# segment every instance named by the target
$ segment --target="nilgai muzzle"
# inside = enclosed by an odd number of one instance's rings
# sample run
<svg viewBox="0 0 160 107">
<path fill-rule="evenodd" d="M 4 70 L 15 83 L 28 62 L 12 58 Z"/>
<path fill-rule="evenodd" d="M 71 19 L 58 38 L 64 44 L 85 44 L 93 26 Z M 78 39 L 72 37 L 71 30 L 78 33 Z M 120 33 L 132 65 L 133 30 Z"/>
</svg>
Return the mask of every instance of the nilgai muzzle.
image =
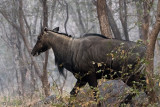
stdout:
<svg viewBox="0 0 160 107">
<path fill-rule="evenodd" d="M 133 88 L 136 88 L 140 90 L 145 90 L 146 83 L 145 82 L 145 77 L 143 73 L 142 72 L 142 65 L 143 65 L 141 60 L 144 56 L 146 51 L 146 47 L 144 45 L 129 41 L 120 40 L 114 39 L 109 39 L 102 35 L 96 34 L 86 34 L 86 36 L 81 38 L 74 38 L 66 36 L 62 33 L 58 33 L 58 31 L 52 31 L 45 28 L 43 32 L 38 36 L 37 42 L 34 47 L 31 54 L 34 56 L 42 53 L 51 48 L 52 48 L 53 51 L 57 62 L 60 64 L 69 71 L 73 73 L 73 74 L 77 80 L 77 81 L 74 87 L 70 93 L 72 95 L 76 96 L 78 92 L 78 89 L 87 84 L 85 83 L 88 83 L 94 89 L 95 101 L 96 99 L 96 89 L 93 87 L 97 87 L 97 79 L 105 78 L 108 79 L 120 79 L 129 86 Z M 125 99 L 123 102 L 127 103 L 131 102 L 132 97 L 136 94 L 129 94 Z M 137 83 L 138 81 L 138 84 L 134 84 Z"/>
</svg>

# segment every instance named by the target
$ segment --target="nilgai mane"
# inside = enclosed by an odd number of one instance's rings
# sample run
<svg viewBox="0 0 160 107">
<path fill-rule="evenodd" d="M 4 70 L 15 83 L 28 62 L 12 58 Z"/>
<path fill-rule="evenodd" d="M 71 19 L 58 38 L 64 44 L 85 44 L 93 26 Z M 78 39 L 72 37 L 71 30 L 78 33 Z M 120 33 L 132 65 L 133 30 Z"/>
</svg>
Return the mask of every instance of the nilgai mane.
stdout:
<svg viewBox="0 0 160 107">
<path fill-rule="evenodd" d="M 85 83 L 87 83 L 94 89 L 94 93 L 95 99 L 96 101 L 96 89 L 93 87 L 97 87 L 98 83 L 97 84 L 97 79 L 105 78 L 108 79 L 120 79 L 129 86 L 133 88 L 136 88 L 140 90 L 145 90 L 146 85 L 145 81 L 145 77 L 142 71 L 143 65 L 141 60 L 144 56 L 146 51 L 146 47 L 144 45 L 137 43 L 129 41 L 120 40 L 114 39 L 110 39 L 102 35 L 96 34 L 86 34 L 85 37 L 77 38 L 75 38 L 69 37 L 62 33 L 58 33 L 58 32 L 57 28 L 52 31 L 45 28 L 38 37 L 37 42 L 34 47 L 31 53 L 33 56 L 38 55 L 39 55 L 49 49 L 52 48 L 53 51 L 56 59 L 55 59 L 57 63 L 61 65 L 62 69 L 65 68 L 69 71 L 73 73 L 73 74 L 77 80 L 77 81 L 74 87 L 70 93 L 71 95 L 76 96 L 78 92 L 78 89 L 87 84 Z M 130 103 L 132 98 L 132 97 L 136 95 L 131 93 L 125 98 L 123 102 L 126 103 Z"/>
</svg>

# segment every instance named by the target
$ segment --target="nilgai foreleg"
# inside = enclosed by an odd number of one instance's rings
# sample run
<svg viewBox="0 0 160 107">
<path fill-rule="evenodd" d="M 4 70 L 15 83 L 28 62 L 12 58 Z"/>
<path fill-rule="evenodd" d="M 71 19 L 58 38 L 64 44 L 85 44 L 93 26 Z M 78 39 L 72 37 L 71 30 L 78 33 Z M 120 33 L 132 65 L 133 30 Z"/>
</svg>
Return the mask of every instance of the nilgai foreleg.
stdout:
<svg viewBox="0 0 160 107">
<path fill-rule="evenodd" d="M 79 91 L 79 89 L 85 85 L 86 85 L 87 82 L 86 82 L 82 80 L 77 80 L 76 84 L 75 85 L 70 93 L 71 96 L 76 97 Z"/>
</svg>

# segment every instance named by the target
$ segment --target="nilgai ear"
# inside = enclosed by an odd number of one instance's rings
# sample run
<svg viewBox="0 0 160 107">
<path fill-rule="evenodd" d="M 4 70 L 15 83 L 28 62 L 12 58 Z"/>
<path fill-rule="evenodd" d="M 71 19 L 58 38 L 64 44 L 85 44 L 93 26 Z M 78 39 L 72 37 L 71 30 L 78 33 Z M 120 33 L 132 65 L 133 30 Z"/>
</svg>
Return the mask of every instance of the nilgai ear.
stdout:
<svg viewBox="0 0 160 107">
<path fill-rule="evenodd" d="M 44 31 L 48 31 L 48 28 L 46 27 L 45 26 Z"/>
<path fill-rule="evenodd" d="M 59 30 L 59 27 L 57 27 L 52 30 L 53 32 L 57 32 L 58 34 Z"/>
</svg>

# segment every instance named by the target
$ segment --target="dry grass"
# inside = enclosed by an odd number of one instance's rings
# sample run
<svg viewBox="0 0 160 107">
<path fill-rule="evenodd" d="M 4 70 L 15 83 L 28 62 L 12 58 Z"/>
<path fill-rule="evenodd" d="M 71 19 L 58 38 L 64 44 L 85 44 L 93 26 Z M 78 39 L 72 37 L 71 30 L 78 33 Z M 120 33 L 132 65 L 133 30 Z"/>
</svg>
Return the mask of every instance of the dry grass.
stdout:
<svg viewBox="0 0 160 107">
<path fill-rule="evenodd" d="M 71 98 L 68 96 L 66 96 L 62 97 L 57 95 L 53 101 L 52 99 L 52 102 L 48 104 L 43 104 L 47 102 L 44 100 L 44 94 L 41 93 L 43 92 L 38 92 L 38 91 L 33 94 L 32 93 L 32 97 L 28 95 L 27 94 L 24 98 L 20 97 L 1 96 L 0 99 L 0 107 L 39 107 L 63 107 L 68 106 L 69 102 L 73 105 L 76 107 L 96 107 L 96 102 L 94 102 L 93 97 L 92 91 L 88 85 L 86 86 L 80 90 L 80 92 L 76 98 Z M 101 107 L 107 107 L 105 106 L 114 107 L 118 107 L 120 102 L 122 101 L 125 96 L 130 91 L 125 91 L 128 90 L 130 89 L 120 82 L 112 83 L 113 82 L 109 83 L 105 81 L 107 80 L 100 80 L 99 83 L 100 95 L 99 100 L 101 103 Z M 147 100 L 146 96 L 143 96 L 143 94 L 141 99 L 140 97 L 141 95 L 136 97 L 133 101 L 135 106 L 146 106 Z M 151 104 L 155 107 L 158 105 L 156 104 Z M 123 89 L 125 88 L 127 89 L 125 90 Z M 70 94 L 66 93 L 64 94 L 68 94 L 68 95 Z M 126 107 L 128 106 L 130 105 L 126 105 Z M 160 96 L 159 97 L 160 99 Z"/>
</svg>

